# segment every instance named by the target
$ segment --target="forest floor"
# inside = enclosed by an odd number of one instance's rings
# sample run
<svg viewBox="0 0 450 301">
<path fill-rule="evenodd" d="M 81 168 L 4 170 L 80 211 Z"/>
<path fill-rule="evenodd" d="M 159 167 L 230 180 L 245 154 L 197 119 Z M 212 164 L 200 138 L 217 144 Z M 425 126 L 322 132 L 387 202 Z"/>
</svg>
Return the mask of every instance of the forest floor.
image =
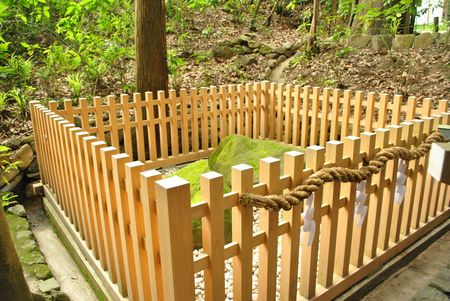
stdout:
<svg viewBox="0 0 450 301">
<path fill-rule="evenodd" d="M 210 50 L 221 43 L 233 40 L 245 33 L 250 33 L 253 40 L 268 45 L 273 49 L 288 44 L 300 43 L 305 35 L 305 31 L 299 30 L 298 26 L 301 22 L 301 16 L 281 16 L 274 14 L 269 27 L 262 25 L 268 8 L 263 9 L 257 22 L 256 31 L 250 31 L 250 21 L 245 19 L 237 22 L 233 16 L 218 9 L 208 9 L 203 11 L 193 10 L 179 12 L 180 17 L 168 20 L 167 47 L 170 54 L 169 59 L 176 61 L 176 70 L 172 70 L 169 80 L 172 89 L 215 86 L 270 80 L 286 83 L 388 93 L 389 95 L 400 94 L 405 97 L 416 96 L 420 104 L 422 98 L 431 97 L 435 105 L 439 99 L 450 99 L 450 46 L 434 45 L 425 49 L 411 49 L 400 51 L 378 52 L 368 49 L 356 49 L 346 45 L 346 38 L 340 39 L 325 38 L 320 40 L 318 52 L 314 54 L 300 51 L 286 61 L 277 63 L 286 68 L 268 68 L 268 58 L 258 53 L 252 54 L 255 59 L 250 65 L 240 65 L 236 63 L 238 54 L 225 58 L 213 57 Z M 31 124 L 19 118 L 7 118 L 0 121 L 0 142 L 12 137 L 25 136 L 31 134 Z M 122 93 L 121 84 L 110 78 L 106 78 L 99 83 L 97 95 L 102 96 Z M 31 84 L 36 88 L 34 99 L 48 99 L 44 86 L 47 84 L 35 79 Z M 69 88 L 63 80 L 57 83 L 56 100 L 61 100 L 70 95 Z M 134 82 L 134 61 L 128 61 L 127 80 Z"/>
</svg>

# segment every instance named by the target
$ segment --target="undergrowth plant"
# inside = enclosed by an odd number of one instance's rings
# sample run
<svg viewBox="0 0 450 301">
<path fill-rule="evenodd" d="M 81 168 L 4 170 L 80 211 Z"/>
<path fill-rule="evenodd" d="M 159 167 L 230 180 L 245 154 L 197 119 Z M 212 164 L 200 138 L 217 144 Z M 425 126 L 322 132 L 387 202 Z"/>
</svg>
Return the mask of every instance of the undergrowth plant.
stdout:
<svg viewBox="0 0 450 301">
<path fill-rule="evenodd" d="M 2 182 L 8 184 L 8 180 L 7 179 L 4 175 L 13 170 L 13 169 L 17 169 L 17 164 L 20 162 L 12 162 L 12 163 L 8 160 L 10 153 L 10 148 L 0 145 L 0 182 Z M 11 205 L 15 203 L 17 203 L 13 200 L 18 196 L 10 192 L 1 192 L 0 195 L 0 199 L 2 204 L 2 208 Z"/>
</svg>

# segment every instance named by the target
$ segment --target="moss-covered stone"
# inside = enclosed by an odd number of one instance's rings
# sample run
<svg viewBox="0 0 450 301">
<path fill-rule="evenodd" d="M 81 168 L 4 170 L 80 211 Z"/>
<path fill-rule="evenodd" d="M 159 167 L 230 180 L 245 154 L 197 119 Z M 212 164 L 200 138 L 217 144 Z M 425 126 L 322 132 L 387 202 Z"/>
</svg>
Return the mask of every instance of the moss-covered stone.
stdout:
<svg viewBox="0 0 450 301">
<path fill-rule="evenodd" d="M 29 229 L 28 219 L 12 214 L 7 213 L 6 217 L 9 227 L 12 239 L 24 271 L 27 276 L 30 277 L 40 279 L 46 279 L 52 276 L 52 274 L 46 263 L 45 259 L 39 249 L 32 232 Z"/>
<path fill-rule="evenodd" d="M 33 272 L 37 279 L 44 280 L 48 279 L 48 278 L 52 277 L 52 273 L 48 266 L 44 264 L 37 264 L 33 266 Z"/>
<path fill-rule="evenodd" d="M 200 178 L 201 174 L 211 171 L 215 171 L 224 175 L 224 193 L 231 192 L 231 170 L 232 166 L 243 163 L 250 165 L 254 168 L 254 179 L 257 183 L 259 176 L 259 162 L 261 158 L 269 157 L 282 158 L 285 152 L 293 150 L 300 150 L 299 148 L 275 142 L 264 140 L 257 140 L 239 135 L 230 135 L 222 140 L 216 149 L 206 161 L 206 159 L 197 161 L 188 165 L 169 176 L 178 176 L 183 178 L 190 182 L 191 196 L 191 202 L 194 203 L 201 201 L 200 192 Z M 197 249 L 201 247 L 201 220 L 193 220 L 193 235 L 194 245 Z M 231 213 L 229 209 L 224 212 L 225 228 L 225 242 L 231 242 Z"/>
</svg>

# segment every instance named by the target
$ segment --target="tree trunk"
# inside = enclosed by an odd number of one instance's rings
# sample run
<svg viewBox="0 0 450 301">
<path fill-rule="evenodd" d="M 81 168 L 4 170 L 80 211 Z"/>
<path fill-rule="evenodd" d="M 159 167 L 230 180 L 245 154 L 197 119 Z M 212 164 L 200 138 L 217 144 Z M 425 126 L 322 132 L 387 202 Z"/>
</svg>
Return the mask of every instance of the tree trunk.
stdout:
<svg viewBox="0 0 450 301">
<path fill-rule="evenodd" d="M 151 90 L 155 96 L 158 90 L 168 91 L 168 73 L 166 52 L 165 13 L 164 0 L 136 0 L 135 4 L 136 18 L 135 40 L 136 46 L 136 76 L 137 92 L 143 93 Z"/>
<path fill-rule="evenodd" d="M 9 229 L 3 209 L 0 206 L 0 300 L 5 301 L 15 301 L 19 300 L 24 301 L 32 301 L 32 297 L 29 289 L 24 277 L 21 265 L 10 235 Z"/>
<path fill-rule="evenodd" d="M 308 41 L 308 48 L 312 50 L 315 50 L 316 42 L 317 28 L 319 16 L 319 8 L 320 4 L 319 0 L 314 0 L 313 5 L 313 14 L 311 23 L 310 34 L 310 38 Z"/>
</svg>

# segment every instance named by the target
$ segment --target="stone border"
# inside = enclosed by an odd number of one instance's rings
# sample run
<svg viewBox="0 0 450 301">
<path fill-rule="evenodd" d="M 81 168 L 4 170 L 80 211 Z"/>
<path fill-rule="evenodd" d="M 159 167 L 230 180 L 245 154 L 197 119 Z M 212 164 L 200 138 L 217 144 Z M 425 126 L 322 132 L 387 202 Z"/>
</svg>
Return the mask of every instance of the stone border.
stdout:
<svg viewBox="0 0 450 301">
<path fill-rule="evenodd" d="M 416 257 L 448 231 L 450 230 L 450 220 L 448 219 L 438 226 L 416 242 L 410 246 L 383 266 L 376 272 L 365 279 L 359 282 L 349 290 L 341 295 L 336 300 L 340 301 L 347 300 L 360 300 L 378 285 L 389 277 Z"/>
<path fill-rule="evenodd" d="M 54 227 L 63 244 L 80 269 L 82 273 L 88 279 L 86 279 L 93 289 L 99 300 L 110 300 L 125 301 L 129 298 L 123 298 L 120 293 L 116 284 L 113 284 L 110 280 L 108 273 L 102 269 L 98 260 L 96 260 L 92 252 L 87 247 L 83 246 L 85 243 L 81 238 L 73 226 L 59 209 L 55 197 L 48 187 L 44 186 L 45 197 L 43 197 L 43 202 L 45 211 L 48 216 L 51 223 Z"/>
<path fill-rule="evenodd" d="M 439 33 L 423 32 L 417 35 L 413 34 L 397 35 L 393 36 L 391 35 L 377 35 L 355 34 L 350 36 L 347 42 L 347 46 L 363 49 L 364 48 L 370 48 L 375 51 L 379 51 L 391 49 L 398 50 L 414 48 L 426 48 L 436 44 L 450 45 L 450 30 L 445 32 Z"/>
</svg>

